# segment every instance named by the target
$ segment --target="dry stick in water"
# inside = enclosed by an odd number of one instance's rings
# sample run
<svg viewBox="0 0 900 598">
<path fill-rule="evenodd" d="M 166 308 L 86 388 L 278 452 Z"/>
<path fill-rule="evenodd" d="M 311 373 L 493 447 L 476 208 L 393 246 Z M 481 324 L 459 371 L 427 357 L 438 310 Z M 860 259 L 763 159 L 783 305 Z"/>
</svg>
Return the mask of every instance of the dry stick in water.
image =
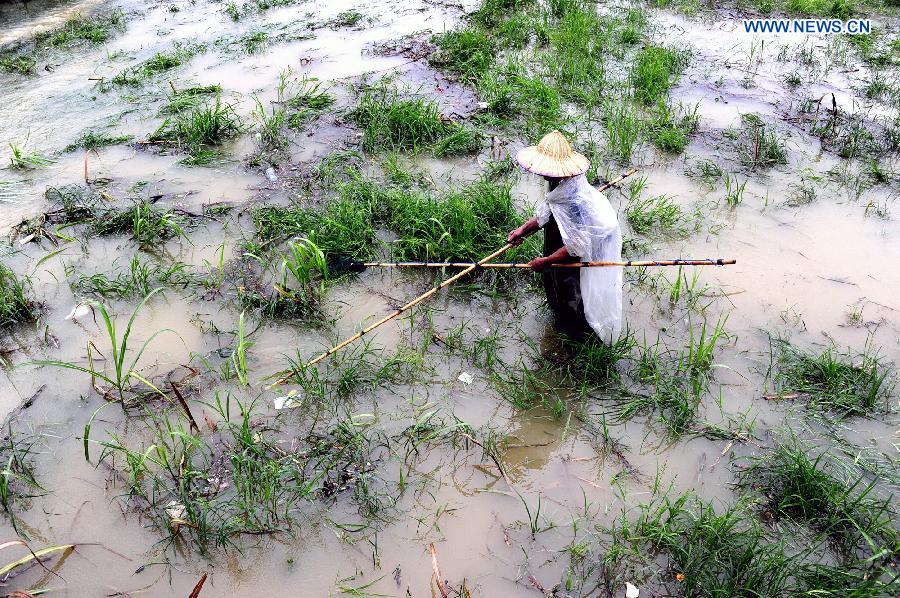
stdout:
<svg viewBox="0 0 900 598">
<path fill-rule="evenodd" d="M 482 266 L 514 246 L 509 243 L 485 257 L 477 263 L 467 266 L 461 271 L 388 315 L 338 344 L 309 361 L 305 367 L 309 367 L 318 363 L 380 326 L 392 320 L 414 306 L 429 298 L 441 290 L 475 270 L 477 266 Z M 637 171 L 635 167 L 613 180 L 604 184 L 598 190 L 603 191 L 614 186 Z M 283 384 L 293 377 L 295 372 L 291 371 L 282 376 L 272 384 L 269 388 Z"/>
<path fill-rule="evenodd" d="M 190 410 L 188 405 L 177 386 L 174 382 L 170 382 L 170 385 L 180 405 L 185 412 L 189 420 L 191 429 L 199 436 L 200 432 L 200 429 Z"/>
<path fill-rule="evenodd" d="M 208 577 L 208 573 L 205 571 L 193 589 L 188 598 L 197 598 L 199 595 Z"/>
<path fill-rule="evenodd" d="M 440 571 L 437 558 L 436 551 L 434 544 L 430 543 L 428 547 L 431 554 L 434 577 L 437 583 L 438 588 L 443 598 L 448 598 L 448 592 Z"/>
</svg>

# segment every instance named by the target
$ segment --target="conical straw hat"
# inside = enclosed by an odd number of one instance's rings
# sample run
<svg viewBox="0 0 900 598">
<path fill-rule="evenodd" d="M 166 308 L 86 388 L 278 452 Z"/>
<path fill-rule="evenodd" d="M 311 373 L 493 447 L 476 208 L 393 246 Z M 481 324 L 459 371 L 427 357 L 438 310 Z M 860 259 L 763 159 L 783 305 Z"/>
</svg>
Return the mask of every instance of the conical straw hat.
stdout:
<svg viewBox="0 0 900 598">
<path fill-rule="evenodd" d="M 543 137 L 537 145 L 524 148 L 516 154 L 516 160 L 524 169 L 539 175 L 560 178 L 572 177 L 586 172 L 590 164 L 589 160 L 583 155 L 574 151 L 565 136 L 558 131 L 553 131 Z"/>
</svg>

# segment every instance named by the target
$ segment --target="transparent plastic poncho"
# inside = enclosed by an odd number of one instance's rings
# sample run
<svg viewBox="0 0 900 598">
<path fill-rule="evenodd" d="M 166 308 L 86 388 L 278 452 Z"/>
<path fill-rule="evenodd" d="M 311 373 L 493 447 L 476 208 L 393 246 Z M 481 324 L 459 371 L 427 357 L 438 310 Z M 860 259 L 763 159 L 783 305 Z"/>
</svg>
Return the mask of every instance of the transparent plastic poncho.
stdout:
<svg viewBox="0 0 900 598">
<path fill-rule="evenodd" d="M 562 179 L 557 188 L 547 194 L 545 200 L 537 206 L 535 215 L 540 226 L 545 226 L 552 214 L 560 231 L 563 242 L 570 255 L 577 256 L 583 261 L 621 261 L 622 237 L 616 213 L 605 196 L 591 185 L 584 175 Z M 586 321 L 604 342 L 611 344 L 619 337 L 622 326 L 622 291 L 623 281 L 622 266 L 584 268 L 580 269 L 580 286 Z"/>
</svg>

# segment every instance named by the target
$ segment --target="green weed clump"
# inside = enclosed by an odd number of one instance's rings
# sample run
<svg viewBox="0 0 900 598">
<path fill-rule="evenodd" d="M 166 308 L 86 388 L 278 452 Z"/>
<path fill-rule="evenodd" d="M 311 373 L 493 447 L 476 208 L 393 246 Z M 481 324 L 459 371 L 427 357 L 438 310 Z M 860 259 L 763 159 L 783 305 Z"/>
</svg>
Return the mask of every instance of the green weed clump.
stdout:
<svg viewBox="0 0 900 598">
<path fill-rule="evenodd" d="M 548 33 L 550 50 L 543 58 L 547 74 L 555 83 L 561 94 L 568 99 L 588 106 L 595 105 L 602 96 L 607 84 L 606 72 L 609 53 L 613 48 L 614 21 L 600 15 L 592 3 L 564 2 L 565 6 L 551 6 L 551 14 L 558 20 Z"/>
<path fill-rule="evenodd" d="M 25 536 L 25 530 L 21 529 L 15 512 L 22 501 L 35 496 L 44 490 L 36 480 L 33 459 L 36 444 L 33 438 L 25 437 L 15 434 L 10 424 L 8 430 L 0 445 L 0 462 L 4 466 L 0 473 L 0 503 L 14 530 L 20 535 Z"/>
<path fill-rule="evenodd" d="M 99 235 L 130 234 L 131 238 L 140 245 L 146 247 L 156 247 L 160 243 L 178 236 L 185 236 L 184 229 L 187 224 L 187 220 L 170 209 L 155 207 L 143 201 L 136 203 L 133 207 L 120 210 L 110 210 L 97 215 L 92 223 L 92 232 Z"/>
<path fill-rule="evenodd" d="M 387 353 L 382 349 L 372 348 L 371 340 L 359 342 L 336 354 L 327 361 L 324 368 L 309 367 L 305 365 L 309 358 L 300 354 L 289 360 L 289 367 L 286 373 L 291 374 L 290 383 L 299 385 L 307 396 L 317 403 L 329 400 L 338 400 L 348 398 L 359 392 L 372 391 L 386 384 L 412 384 L 426 369 L 422 352 L 401 344 L 393 353 Z M 340 339 L 334 339 L 335 343 Z"/>
<path fill-rule="evenodd" d="M 124 485 L 120 496 L 129 506 L 137 496 L 150 507 L 146 511 L 155 528 L 168 536 L 178 534 L 192 538 L 190 544 L 204 555 L 217 548 L 229 548 L 241 534 L 275 534 L 295 522 L 303 502 L 330 500 L 345 492 L 366 521 L 383 516 L 394 490 L 371 469 L 376 444 L 384 441 L 366 425 L 345 414 L 330 425 L 308 430 L 286 450 L 282 446 L 285 437 L 271 421 L 261 422 L 252 403 L 241 403 L 232 397 L 217 395 L 208 406 L 217 421 L 217 434 L 203 437 L 182 415 L 148 412 L 147 427 L 152 439 L 147 446 L 130 446 L 115 433 L 103 440 L 100 461 L 114 467 Z"/>
<path fill-rule="evenodd" d="M 429 61 L 434 65 L 445 68 L 460 75 L 467 77 L 476 77 L 485 73 L 493 62 L 496 50 L 493 41 L 484 31 L 478 28 L 468 28 L 457 30 L 448 31 L 433 38 L 440 50 L 429 57 Z"/>
<path fill-rule="evenodd" d="M 809 409 L 827 412 L 843 417 L 850 416 L 868 416 L 891 411 L 890 400 L 893 393 L 891 371 L 880 359 L 876 350 L 868 346 L 863 352 L 841 351 L 831 345 L 818 354 L 800 349 L 783 340 L 778 340 L 773 347 L 773 359 L 776 366 L 775 381 L 782 395 L 797 393 L 801 395 Z"/>
<path fill-rule="evenodd" d="M 640 505 L 637 516 L 630 520 L 624 516 L 609 530 L 611 537 L 603 562 L 608 569 L 606 578 L 619 577 L 633 570 L 654 571 L 649 579 L 642 580 L 641 587 L 653 588 L 658 594 L 684 596 L 780 596 L 795 595 L 790 590 L 793 575 L 798 568 L 797 563 L 787 555 L 782 544 L 769 541 L 762 527 L 748 510 L 740 505 L 721 510 L 687 493 L 674 498 L 663 494 L 647 504 Z"/>
<path fill-rule="evenodd" d="M 166 105 L 161 108 L 160 113 L 166 115 L 172 115 L 186 112 L 198 107 L 208 96 L 217 96 L 221 93 L 222 89 L 219 85 L 208 85 L 204 86 L 193 86 L 173 91 L 169 96 Z"/>
<path fill-rule="evenodd" d="M 11 151 L 9 168 L 16 170 L 31 170 L 48 166 L 54 163 L 54 160 L 45 156 L 40 152 L 36 150 L 29 150 L 15 143 L 10 143 L 9 146 Z"/>
<path fill-rule="evenodd" d="M 171 144 L 192 154 L 196 155 L 235 137 L 243 131 L 241 120 L 231 104 L 223 103 L 217 94 L 214 101 L 207 101 L 189 110 L 179 112 L 166 119 L 150 137 L 150 141 L 158 141 Z"/>
<path fill-rule="evenodd" d="M 522 224 L 523 218 L 514 207 L 509 183 L 499 183 L 486 179 L 480 179 L 462 188 L 450 191 L 441 197 L 414 191 L 398 191 L 386 193 L 382 199 L 385 213 L 383 220 L 386 227 L 397 234 L 399 238 L 391 244 L 392 256 L 399 260 L 423 259 L 433 261 L 476 261 L 494 249 L 503 245 L 508 231 Z"/>
<path fill-rule="evenodd" d="M 564 340 L 564 345 L 571 356 L 565 366 L 571 379 L 586 382 L 595 387 L 602 386 L 620 379 L 618 368 L 619 364 L 629 359 L 636 345 L 634 337 L 629 331 L 625 331 L 622 335 L 611 344 L 607 344 L 599 339 L 596 335 L 590 335 L 583 341 Z"/>
<path fill-rule="evenodd" d="M 273 206 L 264 206 L 252 211 L 252 217 L 256 230 L 256 238 L 266 244 L 294 237 L 305 237 L 313 240 L 326 255 L 333 253 L 343 253 L 356 259 L 363 259 L 373 255 L 376 237 L 373 225 L 374 207 L 367 198 L 351 197 L 338 197 L 329 201 L 323 206 L 312 206 L 296 205 L 287 207 Z"/>
<path fill-rule="evenodd" d="M 512 16 L 525 10 L 536 4 L 535 0 L 485 0 L 478 9 L 470 15 L 471 19 L 482 26 L 490 29 L 498 26 L 508 17 Z"/>
<path fill-rule="evenodd" d="M 522 119 L 524 130 L 533 135 L 540 135 L 547 131 L 563 127 L 562 101 L 559 91 L 547 83 L 540 77 L 532 77 L 527 75 L 523 66 L 511 58 L 503 67 L 493 70 L 480 81 L 480 92 L 488 105 L 488 110 L 503 123 L 509 123 L 518 118 Z"/>
<path fill-rule="evenodd" d="M 710 330 L 705 319 L 698 330 L 691 328 L 687 347 L 677 351 L 656 345 L 644 345 L 631 377 L 647 391 L 626 391 L 619 415 L 620 419 L 625 420 L 644 414 L 655 414 L 670 437 L 674 439 L 692 431 L 696 422 L 702 399 L 708 390 L 715 349 L 727 335 L 724 327 L 726 319 L 719 319 Z"/>
<path fill-rule="evenodd" d="M 634 89 L 634 98 L 645 105 L 654 105 L 667 96 L 671 88 L 676 82 L 687 62 L 687 56 L 686 52 L 664 47 L 650 45 L 640 51 L 637 56 L 631 74 L 631 83 Z"/>
<path fill-rule="evenodd" d="M 37 61 L 35 57 L 27 54 L 16 54 L 12 52 L 3 52 L 0 56 L 0 71 L 15 74 L 25 75 L 34 73 Z"/>
<path fill-rule="evenodd" d="M 105 132 L 89 131 L 85 131 L 72 143 L 65 147 L 65 151 L 70 152 L 80 148 L 84 149 L 89 151 L 104 147 L 126 143 L 133 138 L 129 135 L 111 135 Z"/>
<path fill-rule="evenodd" d="M 731 129 L 725 132 L 726 136 L 737 141 L 737 148 L 740 160 L 744 165 L 753 168 L 778 164 L 787 164 L 787 152 L 782 139 L 777 133 L 772 126 L 767 124 L 756 114 L 743 114 L 742 119 L 742 129 Z"/>
<path fill-rule="evenodd" d="M 656 231 L 663 233 L 675 233 L 684 225 L 685 216 L 680 206 L 669 197 L 662 195 L 642 199 L 638 198 L 628 202 L 626 209 L 626 218 L 633 232 L 637 234 L 646 235 Z"/>
<path fill-rule="evenodd" d="M 296 87 L 292 89 L 290 97 L 285 100 L 285 104 L 289 111 L 287 119 L 288 126 L 293 129 L 301 129 L 309 122 L 313 120 L 334 104 L 336 100 L 335 96 L 330 93 L 327 86 L 317 79 L 304 76 L 297 82 Z"/>
<path fill-rule="evenodd" d="M 27 278 L 19 278 L 6 264 L 0 263 L 0 330 L 16 323 L 33 320 L 36 312 L 36 305 L 29 296 L 29 282 Z"/>
<path fill-rule="evenodd" d="M 34 40 L 37 45 L 56 48 L 68 47 L 80 42 L 88 42 L 94 44 L 104 43 L 110 39 L 115 32 L 124 30 L 125 20 L 123 11 L 115 11 L 105 15 L 94 15 L 89 18 L 79 17 L 72 18 L 61 27 L 57 29 L 39 33 L 34 36 Z"/>
<path fill-rule="evenodd" d="M 136 255 L 130 262 L 127 271 L 117 272 L 114 277 L 99 273 L 91 275 L 80 275 L 74 286 L 82 293 L 89 294 L 104 298 L 116 297 L 125 299 L 146 296 L 156 287 L 173 286 L 185 288 L 197 282 L 196 278 L 186 271 L 187 265 L 181 262 L 176 262 L 168 265 L 142 260 Z"/>
<path fill-rule="evenodd" d="M 844 20 L 848 19 L 855 11 L 855 4 L 854 0 L 786 0 L 784 8 L 787 12 L 802 15 L 829 17 Z"/>
<path fill-rule="evenodd" d="M 405 98 L 387 82 L 382 81 L 374 86 L 366 87 L 361 96 L 358 105 L 350 114 L 351 118 L 363 131 L 363 147 L 366 151 L 410 149 L 414 151 L 443 141 L 448 137 L 459 136 L 465 129 L 444 119 L 436 103 L 419 97 Z M 460 149 L 469 150 L 473 145 L 445 142 L 441 147 L 444 152 Z"/>
<path fill-rule="evenodd" d="M 125 69 L 112 78 L 111 82 L 115 85 L 137 86 L 141 84 L 146 80 L 158 74 L 183 65 L 188 62 L 191 58 L 205 49 L 204 44 L 194 45 L 176 44 L 173 51 L 164 53 L 158 52 L 152 57 L 138 65 Z"/>
<path fill-rule="evenodd" d="M 751 486 L 762 494 L 762 507 L 777 519 L 788 519 L 805 524 L 825 536 L 848 564 L 854 562 L 862 555 L 870 562 L 888 563 L 900 556 L 900 529 L 897 525 L 897 513 L 889 497 L 880 497 L 874 483 L 866 481 L 866 476 L 853 473 L 826 451 L 814 456 L 809 455 L 810 447 L 804 447 L 795 438 L 779 445 L 763 456 L 754 459 L 742 473 L 742 483 Z"/>
<path fill-rule="evenodd" d="M 89 18 L 79 16 L 71 19 L 59 28 L 38 33 L 29 40 L 4 48 L 0 49 L 0 71 L 15 74 L 26 75 L 35 73 L 38 59 L 46 50 L 72 47 L 82 43 L 93 44 L 105 43 L 117 32 L 123 31 L 125 27 L 124 13 L 118 10 L 104 15 L 94 15 Z"/>
<path fill-rule="evenodd" d="M 724 507 L 705 502 L 692 494 L 686 493 L 676 497 L 658 493 L 651 502 L 639 506 L 637 515 L 629 518 L 625 513 L 609 530 L 610 539 L 603 549 L 599 583 L 615 587 L 629 579 L 657 595 L 736 597 L 783 596 L 851 596 L 855 598 L 871 598 L 895 595 L 899 580 L 889 566 L 865 562 L 829 563 L 820 544 L 795 546 L 795 537 L 783 538 L 766 528 L 744 502 Z"/>
<path fill-rule="evenodd" d="M 324 252 L 309 238 L 298 238 L 288 242 L 286 250 L 281 256 L 280 262 L 274 261 L 271 266 L 263 266 L 263 270 L 272 270 L 259 275 L 245 277 L 245 282 L 239 290 L 239 300 L 243 307 L 255 309 L 265 316 L 294 319 L 313 324 L 319 324 L 324 318 L 321 306 L 326 293 L 326 283 L 329 277 L 329 271 Z M 270 262 L 266 256 L 247 255 L 256 259 L 261 265 Z M 263 281 L 264 276 L 272 276 L 271 292 L 266 286 Z"/>
<path fill-rule="evenodd" d="M 691 136 L 696 132 L 699 122 L 699 105 L 695 105 L 692 109 L 686 109 L 681 106 L 674 108 L 663 101 L 660 101 L 648 123 L 649 136 L 652 142 L 661 149 L 667 152 L 677 154 L 683 152 Z"/>
</svg>

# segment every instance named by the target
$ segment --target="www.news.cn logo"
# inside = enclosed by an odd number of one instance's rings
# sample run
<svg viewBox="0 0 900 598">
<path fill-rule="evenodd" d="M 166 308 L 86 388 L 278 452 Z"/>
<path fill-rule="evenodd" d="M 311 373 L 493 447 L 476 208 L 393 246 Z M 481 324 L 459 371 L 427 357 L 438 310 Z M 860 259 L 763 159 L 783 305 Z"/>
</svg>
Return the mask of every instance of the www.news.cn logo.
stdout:
<svg viewBox="0 0 900 598">
<path fill-rule="evenodd" d="M 837 19 L 744 19 L 742 22 L 746 33 L 772 33 L 839 34 L 843 33 L 854 34 L 866 34 L 871 32 L 871 22 L 867 19 L 852 19 L 845 21 Z"/>
</svg>

